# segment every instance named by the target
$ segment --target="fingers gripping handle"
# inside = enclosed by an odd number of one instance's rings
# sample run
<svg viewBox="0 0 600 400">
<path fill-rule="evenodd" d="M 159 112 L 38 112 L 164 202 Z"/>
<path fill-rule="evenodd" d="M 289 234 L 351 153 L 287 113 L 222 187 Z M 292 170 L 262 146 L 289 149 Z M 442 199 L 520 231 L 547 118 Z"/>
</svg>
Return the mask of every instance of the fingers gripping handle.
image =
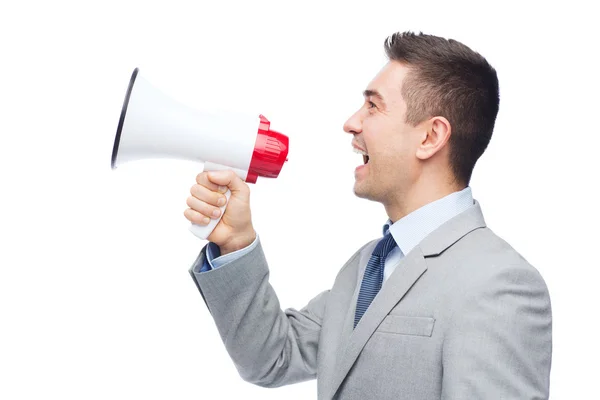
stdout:
<svg viewBox="0 0 600 400">
<path fill-rule="evenodd" d="M 225 210 L 231 195 L 231 191 L 228 189 L 225 195 L 227 199 L 225 205 L 220 207 L 221 213 L 218 218 L 211 218 L 209 224 L 205 226 L 192 223 L 189 229 L 196 236 L 201 239 L 206 240 L 210 235 L 216 226 L 220 221 L 225 212 Z"/>
<path fill-rule="evenodd" d="M 215 219 L 211 218 L 209 224 L 205 226 L 192 223 L 189 229 L 196 236 L 201 239 L 206 240 L 210 235 L 220 221 L 225 212 L 228 203 L 231 195 L 229 188 L 225 194 L 226 198 L 226 204 L 220 207 L 221 213 L 219 217 Z M 248 172 L 243 170 L 223 165 L 210 162 L 204 162 L 204 172 L 208 171 L 229 170 L 233 170 L 242 180 L 246 179 Z"/>
</svg>

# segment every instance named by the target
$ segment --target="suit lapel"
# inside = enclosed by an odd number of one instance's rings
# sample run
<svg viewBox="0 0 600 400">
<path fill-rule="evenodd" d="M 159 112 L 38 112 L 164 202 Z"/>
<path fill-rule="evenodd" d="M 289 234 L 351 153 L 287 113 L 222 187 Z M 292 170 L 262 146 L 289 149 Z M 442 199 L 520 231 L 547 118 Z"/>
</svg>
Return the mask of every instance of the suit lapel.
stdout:
<svg viewBox="0 0 600 400">
<path fill-rule="evenodd" d="M 354 330 L 352 330 L 355 309 L 355 305 L 350 308 L 345 324 L 344 331 L 349 333 L 341 344 L 340 348 L 342 355 L 338 360 L 332 387 L 332 397 L 337 390 L 372 334 L 394 306 L 399 302 L 414 284 L 428 269 L 422 253 L 417 247 L 400 261 L 394 272 L 384 284 Z M 356 292 L 352 299 L 356 302 Z"/>
<path fill-rule="evenodd" d="M 356 282 L 356 286 L 354 286 L 354 293 L 351 298 L 351 302 L 348 307 L 342 330 L 340 344 L 338 348 L 343 352 L 348 347 L 349 341 L 352 336 L 354 328 L 353 326 L 356 309 L 356 303 L 362 280 L 366 265 L 378 241 L 374 240 L 371 244 L 365 246 L 358 263 L 356 267 L 356 273 L 353 278 Z"/>
</svg>

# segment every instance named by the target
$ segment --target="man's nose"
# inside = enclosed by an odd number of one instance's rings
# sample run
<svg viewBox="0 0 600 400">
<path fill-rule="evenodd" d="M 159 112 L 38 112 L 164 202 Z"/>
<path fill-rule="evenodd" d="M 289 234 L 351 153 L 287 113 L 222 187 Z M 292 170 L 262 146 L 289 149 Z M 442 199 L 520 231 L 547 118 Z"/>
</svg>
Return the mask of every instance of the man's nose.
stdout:
<svg viewBox="0 0 600 400">
<path fill-rule="evenodd" d="M 357 134 L 361 133 L 362 129 L 362 122 L 360 112 L 360 110 L 359 110 L 353 114 L 345 123 L 343 127 L 344 131 L 347 133 L 353 134 Z"/>
</svg>

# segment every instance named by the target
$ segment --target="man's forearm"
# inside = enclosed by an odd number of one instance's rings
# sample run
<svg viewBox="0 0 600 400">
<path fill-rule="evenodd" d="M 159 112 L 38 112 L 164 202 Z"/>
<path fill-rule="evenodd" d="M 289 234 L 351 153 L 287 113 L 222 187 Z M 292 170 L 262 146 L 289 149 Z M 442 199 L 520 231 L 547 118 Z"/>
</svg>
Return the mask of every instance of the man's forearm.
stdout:
<svg viewBox="0 0 600 400">
<path fill-rule="evenodd" d="M 277 297 L 268 280 L 269 270 L 259 242 L 254 249 L 245 255 L 217 269 L 203 273 L 190 271 L 198 286 L 214 319 L 222 339 L 242 378 L 257 385 L 274 387 L 306 380 L 316 377 L 316 359 L 321 320 L 320 310 L 324 308 L 320 306 L 326 299 L 326 294 L 321 295 L 316 302 L 310 302 L 314 305 L 298 311 L 293 309 L 282 311 Z"/>
</svg>

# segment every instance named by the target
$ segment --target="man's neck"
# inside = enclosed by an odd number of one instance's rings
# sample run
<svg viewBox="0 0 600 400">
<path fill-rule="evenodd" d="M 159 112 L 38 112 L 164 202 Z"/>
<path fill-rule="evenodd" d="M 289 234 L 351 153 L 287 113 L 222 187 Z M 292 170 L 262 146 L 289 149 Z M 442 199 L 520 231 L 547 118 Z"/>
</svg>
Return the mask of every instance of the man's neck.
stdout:
<svg viewBox="0 0 600 400">
<path fill-rule="evenodd" d="M 431 184 L 429 185 L 420 185 L 421 187 L 414 186 L 409 192 L 399 195 L 398 197 L 390 199 L 390 201 L 384 204 L 387 214 L 391 221 L 395 222 L 418 209 L 426 205 L 463 189 L 467 186 L 458 184 L 446 185 L 439 185 Z"/>
</svg>

